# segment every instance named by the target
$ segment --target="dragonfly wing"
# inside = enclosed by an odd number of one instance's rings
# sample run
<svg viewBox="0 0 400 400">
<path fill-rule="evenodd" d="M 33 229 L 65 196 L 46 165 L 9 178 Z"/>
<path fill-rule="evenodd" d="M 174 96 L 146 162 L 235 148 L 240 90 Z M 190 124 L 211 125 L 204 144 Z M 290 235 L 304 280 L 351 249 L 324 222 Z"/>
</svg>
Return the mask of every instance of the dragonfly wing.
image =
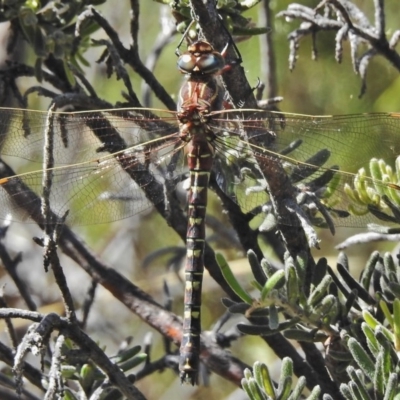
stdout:
<svg viewBox="0 0 400 400">
<path fill-rule="evenodd" d="M 225 128 L 219 128 L 224 142 L 226 135 L 239 138 L 248 143 L 248 147 L 237 144 L 232 147 L 239 150 L 241 146 L 245 149 L 243 155 L 235 155 L 236 159 L 226 163 L 233 173 L 232 163 L 243 173 L 243 165 L 251 163 L 255 160 L 260 161 L 266 157 L 278 157 L 298 192 L 298 201 L 316 225 L 329 225 L 328 216 L 332 216 L 337 226 L 364 226 L 371 222 L 379 222 L 381 215 L 377 212 L 371 213 L 375 206 L 359 200 L 357 192 L 353 197 L 349 192 L 348 187 L 360 186 L 358 171 L 361 167 L 369 169 L 371 157 L 381 158 L 393 167 L 400 152 L 400 143 L 396 138 L 400 129 L 400 114 L 390 113 L 326 117 L 317 117 L 268 112 L 260 110 L 242 110 L 240 111 L 224 111 L 214 116 L 214 124 Z M 363 184 L 370 200 L 377 201 L 378 209 L 385 209 L 392 215 L 394 203 L 400 198 L 398 182 L 388 186 L 383 172 L 364 180 Z M 254 191 L 262 190 L 262 184 L 254 186 L 254 182 L 262 182 L 262 177 L 275 171 L 262 171 L 258 175 L 254 166 L 248 176 L 254 176 L 253 180 L 236 174 L 240 183 L 234 190 L 252 194 L 242 201 L 251 209 L 255 204 L 254 200 L 263 201 L 260 194 L 254 195 Z M 220 178 L 224 190 L 231 193 L 229 185 Z M 389 205 L 385 205 L 385 196 L 389 196 Z M 227 120 L 231 121 L 228 128 Z"/>
<path fill-rule="evenodd" d="M 40 168 L 43 158 L 44 134 L 46 128 L 51 122 L 54 144 L 54 154 L 56 165 L 70 164 L 74 162 L 81 162 L 91 160 L 100 147 L 107 143 L 109 148 L 116 150 L 122 142 L 128 147 L 147 142 L 155 138 L 169 135 L 177 131 L 176 124 L 176 115 L 172 112 L 162 112 L 155 114 L 147 109 L 128 109 L 62 113 L 53 112 L 51 121 L 49 122 L 49 113 L 40 111 L 2 108 L 0 112 L 0 150 L 1 156 L 9 156 L 38 163 Z"/>
<path fill-rule="evenodd" d="M 50 199 L 52 209 L 61 217 L 67 210 L 71 211 L 66 222 L 80 225 L 101 223 L 123 218 L 139 213 L 165 198 L 165 184 L 167 180 L 176 180 L 179 175 L 183 173 L 183 158 L 177 153 L 181 143 L 178 136 L 174 113 L 166 113 L 166 118 L 155 116 L 148 111 L 140 110 L 75 113 L 55 113 L 50 125 L 46 113 L 40 113 L 15 110 L 4 110 L 0 111 L 5 117 L 1 132 L 2 156 L 12 155 L 27 169 L 20 175 L 1 181 L 0 201 L 7 206 L 0 210 L 0 218 L 7 218 L 11 211 L 14 220 L 20 220 L 24 217 L 18 217 L 10 203 L 9 193 L 5 190 L 6 184 L 10 185 L 13 181 L 23 182 L 39 196 L 42 192 L 42 154 L 44 142 L 43 131 L 47 125 L 52 127 L 50 133 L 54 141 L 54 152 L 55 166 L 50 172 L 53 177 Z M 20 162 L 21 158 L 33 160 L 33 163 Z M 27 132 L 24 123 L 30 128 Z"/>
<path fill-rule="evenodd" d="M 230 129 L 213 126 L 213 130 L 217 136 L 213 143 L 215 147 L 216 153 L 213 169 L 217 183 L 222 190 L 234 201 L 240 206 L 244 213 L 255 213 L 260 212 L 260 207 L 268 202 L 269 197 L 266 191 L 266 181 L 251 147 L 248 142 L 242 139 L 239 133 L 239 128 L 232 125 L 228 128 Z"/>
</svg>

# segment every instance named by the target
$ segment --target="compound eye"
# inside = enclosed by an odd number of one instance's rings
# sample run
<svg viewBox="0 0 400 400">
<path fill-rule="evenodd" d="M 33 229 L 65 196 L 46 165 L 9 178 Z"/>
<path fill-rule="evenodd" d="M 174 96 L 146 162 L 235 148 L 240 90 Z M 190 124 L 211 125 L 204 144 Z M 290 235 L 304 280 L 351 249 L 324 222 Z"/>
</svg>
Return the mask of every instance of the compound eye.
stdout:
<svg viewBox="0 0 400 400">
<path fill-rule="evenodd" d="M 193 71 L 196 66 L 196 57 L 188 53 L 186 53 L 181 55 L 178 59 L 177 64 L 180 71 L 184 73 L 189 73 L 193 72 Z"/>
<path fill-rule="evenodd" d="M 204 54 L 197 59 L 197 65 L 199 72 L 203 73 L 204 74 L 213 74 L 218 72 L 223 69 L 223 68 L 225 64 L 224 58 L 218 53 L 216 52 L 212 52 L 214 53 Z"/>
</svg>

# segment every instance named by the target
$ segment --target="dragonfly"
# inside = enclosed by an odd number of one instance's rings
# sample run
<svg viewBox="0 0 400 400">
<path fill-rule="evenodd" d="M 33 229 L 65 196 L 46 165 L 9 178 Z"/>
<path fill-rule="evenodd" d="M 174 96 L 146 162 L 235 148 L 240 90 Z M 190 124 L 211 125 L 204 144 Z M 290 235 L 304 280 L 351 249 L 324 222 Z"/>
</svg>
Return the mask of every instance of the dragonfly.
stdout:
<svg viewBox="0 0 400 400">
<path fill-rule="evenodd" d="M 44 175 L 51 172 L 52 182 L 49 199 L 54 218 L 51 223 L 67 214 L 66 223 L 73 226 L 104 223 L 140 213 L 160 203 L 168 207 L 167 195 L 182 183 L 187 191 L 187 225 L 183 332 L 180 350 L 180 376 L 183 383 L 196 384 L 198 379 L 201 326 L 201 292 L 204 264 L 203 260 L 208 187 L 211 177 L 226 195 L 240 206 L 243 212 L 264 216 L 266 220 L 275 213 L 268 193 L 266 176 L 277 172 L 266 161 L 272 158 L 278 161 L 289 178 L 299 207 L 312 224 L 334 230 L 334 226 L 364 227 L 370 222 L 397 222 L 396 206 L 400 201 L 400 172 L 400 163 L 397 158 L 400 153 L 400 113 L 385 113 L 336 116 L 309 116 L 269 111 L 262 109 L 247 110 L 228 107 L 219 79 L 229 65 L 225 60 L 225 49 L 219 52 L 203 39 L 189 45 L 188 50 L 179 56 L 178 67 L 187 77 L 180 91 L 180 104 L 177 112 L 140 108 L 103 110 L 79 112 L 42 112 L 20 109 L 0 109 L 0 153 L 2 162 L 14 163 L 18 174 L 6 173 L 8 169 L 0 168 L 0 219 L 26 223 L 33 218 L 31 210 L 37 208 L 40 198 L 30 196 L 31 192 L 41 195 Z M 51 168 L 43 167 L 44 132 L 51 135 L 54 164 Z M 280 218 L 278 223 L 290 225 L 294 222 Z M 375 164 L 370 177 L 365 168 Z M 377 160 L 370 161 L 372 154 Z"/>
</svg>

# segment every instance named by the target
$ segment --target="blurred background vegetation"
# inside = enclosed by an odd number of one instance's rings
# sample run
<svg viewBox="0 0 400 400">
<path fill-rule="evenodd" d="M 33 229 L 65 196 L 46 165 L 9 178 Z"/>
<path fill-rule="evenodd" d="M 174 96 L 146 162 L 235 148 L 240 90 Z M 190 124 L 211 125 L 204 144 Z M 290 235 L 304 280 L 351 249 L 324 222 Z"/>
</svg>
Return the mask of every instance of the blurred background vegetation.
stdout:
<svg viewBox="0 0 400 400">
<path fill-rule="evenodd" d="M 289 49 L 287 35 L 299 26 L 299 22 L 295 20 L 290 21 L 283 17 L 275 18 L 276 14 L 287 9 L 290 1 L 269 1 L 272 14 L 271 35 L 277 71 L 277 95 L 285 98 L 280 105 L 281 111 L 317 115 L 346 114 L 366 112 L 395 111 L 399 108 L 397 92 L 399 78 L 397 70 L 381 57 L 374 58 L 367 74 L 368 91 L 359 99 L 361 85 L 360 78 L 353 73 L 348 45 L 345 41 L 342 65 L 337 64 L 334 57 L 335 35 L 331 32 L 319 32 L 317 36 L 318 61 L 311 60 L 311 38 L 307 37 L 301 41 L 295 70 L 291 72 L 288 66 Z M 161 28 L 160 19 L 168 13 L 169 7 L 153 1 L 140 2 L 139 52 L 143 61 L 151 54 Z M 98 47 L 91 47 L 84 55 L 91 65 L 83 68 L 86 76 L 100 96 L 111 102 L 120 101 L 123 84 L 107 78 L 104 64 L 94 64 L 101 54 Z M 176 95 L 182 82 L 182 75 L 176 72 L 176 61 L 175 50 L 181 34 L 177 34 L 163 50 L 156 64 L 154 73 L 172 97 Z M 261 53 L 258 36 L 255 36 L 238 44 L 243 60 L 243 64 L 250 83 L 255 87 L 258 78 L 264 83 L 263 68 L 266 55 Z M 128 2 L 121 2 L 117 8 L 107 1 L 97 7 L 107 18 L 126 46 L 130 44 Z M 389 37 L 397 28 L 397 2 L 389 0 L 385 2 L 386 18 L 386 30 Z M 372 1 L 358 0 L 353 2 L 373 21 L 374 9 Z M 260 7 L 255 7 L 244 14 L 245 18 L 251 18 L 255 25 L 261 26 Z M 137 94 L 142 92 L 142 80 L 133 72 L 128 70 Z M 22 53 L 33 61 L 32 49 L 27 45 Z M 105 33 L 100 29 L 91 36 L 96 39 L 106 38 Z M 320 2 L 304 0 L 300 4 L 313 8 Z M 44 108 L 30 97 L 30 108 Z M 153 98 L 150 106 L 157 108 L 165 108 Z M 21 89 L 29 87 L 29 83 L 21 83 Z"/>
</svg>

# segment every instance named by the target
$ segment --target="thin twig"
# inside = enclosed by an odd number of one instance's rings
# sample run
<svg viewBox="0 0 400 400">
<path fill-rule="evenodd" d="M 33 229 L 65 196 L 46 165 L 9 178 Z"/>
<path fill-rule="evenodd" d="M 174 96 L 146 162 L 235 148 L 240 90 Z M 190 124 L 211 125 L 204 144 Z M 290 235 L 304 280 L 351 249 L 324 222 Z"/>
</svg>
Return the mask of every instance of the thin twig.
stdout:
<svg viewBox="0 0 400 400">
<path fill-rule="evenodd" d="M 43 383 L 42 378 L 42 373 L 38 369 L 34 367 L 30 364 L 26 362 L 23 362 L 22 366 L 24 377 L 35 386 L 41 390 L 44 391 Z M 0 343 L 0 360 L 6 364 L 11 367 L 14 365 L 14 360 L 15 352 L 1 342 Z"/>
<path fill-rule="evenodd" d="M 17 267 L 21 261 L 23 256 L 19 252 L 16 257 L 12 260 L 1 240 L 0 242 L 0 258 L 8 274 L 11 278 L 16 286 L 21 296 L 25 302 L 30 311 L 37 311 L 37 306 L 33 300 L 28 288 L 17 272 Z"/>
<path fill-rule="evenodd" d="M 176 33 L 176 27 L 171 18 L 170 15 L 160 15 L 161 23 L 161 29 L 154 42 L 154 44 L 146 60 L 145 65 L 150 71 L 154 71 L 157 62 L 163 50 L 165 49 L 166 45 L 170 43 L 173 37 Z M 141 87 L 142 91 L 143 103 L 145 107 L 151 107 L 152 89 L 144 82 L 142 82 Z M 161 13 L 164 11 L 166 14 L 166 7 L 161 9 Z"/>
<path fill-rule="evenodd" d="M 64 335 L 60 334 L 56 340 L 49 373 L 48 380 L 48 386 L 44 400 L 50 400 L 62 397 L 63 395 L 63 389 L 62 368 L 63 347 L 65 340 Z"/>
<path fill-rule="evenodd" d="M 118 53 L 114 46 L 107 40 L 93 40 L 94 43 L 98 45 L 102 45 L 106 46 L 109 55 L 112 62 L 112 66 L 116 73 L 118 79 L 122 79 L 123 82 L 128 91 L 130 106 L 133 107 L 141 107 L 139 100 L 134 91 L 131 83 L 129 75 L 126 70 Z"/>
<path fill-rule="evenodd" d="M 48 111 L 45 130 L 44 134 L 45 140 L 44 144 L 43 171 L 42 183 L 43 193 L 41 201 L 41 211 L 43 216 L 45 237 L 44 242 L 44 265 L 46 273 L 48 266 L 51 266 L 55 278 L 62 295 L 63 300 L 67 317 L 71 322 L 76 321 L 76 316 L 72 297 L 67 284 L 66 279 L 57 254 L 57 242 L 60 230 L 64 221 L 54 215 L 51 211 L 50 199 L 53 181 L 54 155 L 54 116 L 53 112 L 56 106 L 54 102 Z"/>
<path fill-rule="evenodd" d="M 276 59 L 273 47 L 273 37 L 274 33 L 272 28 L 268 34 L 264 35 L 260 38 L 261 44 L 261 53 L 262 59 L 261 63 L 262 73 L 262 79 L 265 83 L 267 88 L 266 96 L 268 99 L 276 97 L 278 93 L 277 82 L 278 82 L 276 68 Z M 268 27 L 272 27 L 272 11 L 270 6 L 271 0 L 263 0 L 262 5 L 262 9 L 260 15 L 260 21 L 262 26 Z"/>
<path fill-rule="evenodd" d="M 83 329 L 86 325 L 88 319 L 89 313 L 94 302 L 96 291 L 98 284 L 95 280 L 92 280 L 91 284 L 89 288 L 86 293 L 85 299 L 84 299 L 82 307 L 82 318 L 80 324 L 81 328 Z"/>
<path fill-rule="evenodd" d="M 18 341 L 15 329 L 11 319 L 7 318 L 5 321 L 9 338 L 13 348 L 16 349 L 18 345 Z M 3 308 L 7 308 L 7 304 L 4 298 L 4 288 L 0 288 L 0 307 Z"/>
<path fill-rule="evenodd" d="M 132 47 L 134 51 L 138 54 L 139 48 L 138 38 L 139 28 L 139 16 L 140 12 L 139 1 L 135 0 L 130 0 L 131 9 L 130 14 L 130 32 L 132 40 Z"/>
</svg>

